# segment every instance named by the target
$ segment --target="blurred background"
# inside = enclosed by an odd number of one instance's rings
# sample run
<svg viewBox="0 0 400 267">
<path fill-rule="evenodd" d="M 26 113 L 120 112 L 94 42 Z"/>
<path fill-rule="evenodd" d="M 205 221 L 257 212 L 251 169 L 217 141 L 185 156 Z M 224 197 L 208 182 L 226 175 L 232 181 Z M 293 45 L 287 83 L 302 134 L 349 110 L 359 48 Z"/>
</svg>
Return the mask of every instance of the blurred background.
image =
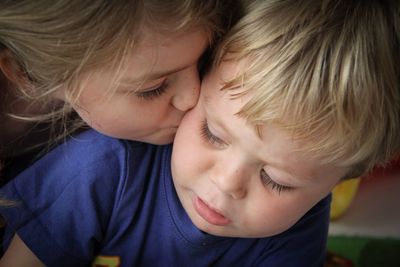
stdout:
<svg viewBox="0 0 400 267">
<path fill-rule="evenodd" d="M 328 242 L 328 258 L 326 267 L 352 266 L 359 267 L 400 267 L 400 158 L 393 161 L 388 167 L 375 169 L 371 174 L 360 179 L 353 179 L 340 184 L 334 189 L 331 211 L 331 219 Z"/>
</svg>

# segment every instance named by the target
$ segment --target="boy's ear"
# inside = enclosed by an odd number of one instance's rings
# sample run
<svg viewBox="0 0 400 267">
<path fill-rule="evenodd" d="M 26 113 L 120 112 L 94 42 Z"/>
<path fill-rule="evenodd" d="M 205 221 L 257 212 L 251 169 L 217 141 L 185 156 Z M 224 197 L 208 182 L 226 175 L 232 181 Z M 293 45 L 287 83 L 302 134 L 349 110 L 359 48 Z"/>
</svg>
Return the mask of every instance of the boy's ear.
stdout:
<svg viewBox="0 0 400 267">
<path fill-rule="evenodd" d="M 14 56 L 10 50 L 9 49 L 5 49 L 1 51 L 0 52 L 0 69 L 5 78 L 10 82 L 17 85 L 22 85 L 26 82 L 26 78 L 24 73 L 16 61 Z"/>
</svg>

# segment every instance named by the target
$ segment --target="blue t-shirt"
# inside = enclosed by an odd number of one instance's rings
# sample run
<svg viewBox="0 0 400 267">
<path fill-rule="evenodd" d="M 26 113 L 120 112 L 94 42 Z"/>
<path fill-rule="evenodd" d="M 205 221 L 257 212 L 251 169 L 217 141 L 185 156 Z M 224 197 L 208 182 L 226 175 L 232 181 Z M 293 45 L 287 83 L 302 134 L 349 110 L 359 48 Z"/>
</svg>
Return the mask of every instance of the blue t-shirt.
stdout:
<svg viewBox="0 0 400 267">
<path fill-rule="evenodd" d="M 4 248 L 8 246 L 14 234 L 17 233 L 32 251 L 48 266 L 147 266 L 189 266 L 193 267 L 218 266 L 299 266 L 310 267 L 323 265 L 328 227 L 330 197 L 326 197 L 315 206 L 292 227 L 283 233 L 267 238 L 228 238 L 212 236 L 197 229 L 193 224 L 181 205 L 175 191 L 171 176 L 170 166 L 172 145 L 158 146 L 114 139 L 89 130 L 73 138 L 56 148 L 3 187 L 0 192 L 1 196 L 15 201 L 14 207 L 0 207 L 0 212 L 8 222 L 3 242 Z"/>
</svg>

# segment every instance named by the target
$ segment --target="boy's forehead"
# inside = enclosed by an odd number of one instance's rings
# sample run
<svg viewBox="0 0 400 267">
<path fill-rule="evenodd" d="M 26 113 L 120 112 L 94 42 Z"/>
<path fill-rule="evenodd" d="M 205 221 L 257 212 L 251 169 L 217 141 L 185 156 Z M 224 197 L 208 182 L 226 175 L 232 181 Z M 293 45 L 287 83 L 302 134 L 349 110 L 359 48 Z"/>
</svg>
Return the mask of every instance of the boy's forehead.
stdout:
<svg viewBox="0 0 400 267">
<path fill-rule="evenodd" d="M 222 55 L 222 57 L 216 64 L 216 66 L 220 73 L 221 79 L 225 81 L 231 81 L 238 78 L 238 77 L 243 76 L 243 74 L 247 68 L 250 63 L 250 58 L 248 57 L 242 57 L 242 56 L 230 53 L 229 53 Z"/>
<path fill-rule="evenodd" d="M 243 100 L 244 96 L 238 96 L 232 97 L 232 91 L 228 89 L 221 90 L 216 88 L 210 90 L 209 88 L 202 91 L 201 103 L 204 112 L 207 119 L 211 124 L 215 124 L 226 132 L 230 135 L 235 136 L 242 131 L 247 131 L 251 130 L 254 136 L 262 142 L 262 130 L 263 126 L 252 123 L 240 113 L 241 109 L 245 102 L 241 100 Z M 239 120 L 245 122 L 246 130 L 242 128 L 233 126 Z M 212 92 L 205 92 L 210 91 Z"/>
</svg>

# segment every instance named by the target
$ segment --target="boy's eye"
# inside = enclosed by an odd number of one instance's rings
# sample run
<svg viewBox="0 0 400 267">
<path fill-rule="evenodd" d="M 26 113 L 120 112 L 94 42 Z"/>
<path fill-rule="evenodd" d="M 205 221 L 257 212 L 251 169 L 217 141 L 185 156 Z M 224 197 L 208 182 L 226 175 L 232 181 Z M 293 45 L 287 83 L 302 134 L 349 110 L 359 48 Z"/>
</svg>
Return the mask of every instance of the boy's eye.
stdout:
<svg viewBox="0 0 400 267">
<path fill-rule="evenodd" d="M 272 189 L 277 191 L 278 193 L 279 194 L 284 191 L 289 191 L 293 189 L 292 187 L 282 185 L 277 183 L 273 180 L 272 179 L 264 169 L 261 169 L 260 174 L 261 181 L 262 181 L 264 185 L 271 187 Z"/>
<path fill-rule="evenodd" d="M 136 95 L 136 96 L 145 100 L 150 101 L 160 96 L 165 93 L 168 86 L 166 80 L 164 80 L 161 84 L 152 88 L 147 89 L 144 91 L 139 91 L 133 93 Z"/>
<path fill-rule="evenodd" d="M 204 120 L 201 125 L 201 136 L 208 142 L 214 146 L 216 146 L 220 148 L 223 148 L 226 144 L 225 142 L 213 134 L 210 130 L 208 126 L 208 124 L 206 120 Z"/>
</svg>

